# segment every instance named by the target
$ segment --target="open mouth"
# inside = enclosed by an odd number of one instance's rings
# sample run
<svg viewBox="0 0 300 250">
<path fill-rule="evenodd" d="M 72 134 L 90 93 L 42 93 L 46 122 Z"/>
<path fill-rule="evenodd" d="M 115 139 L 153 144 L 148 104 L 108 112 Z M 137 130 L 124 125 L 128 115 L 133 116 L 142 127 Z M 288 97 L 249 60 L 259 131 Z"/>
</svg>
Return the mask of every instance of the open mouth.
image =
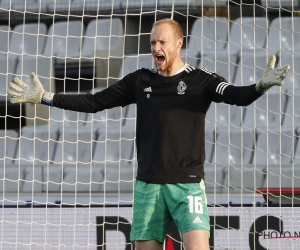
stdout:
<svg viewBox="0 0 300 250">
<path fill-rule="evenodd" d="M 161 64 L 165 61 L 165 57 L 161 55 L 155 55 L 156 61 L 159 65 Z"/>
</svg>

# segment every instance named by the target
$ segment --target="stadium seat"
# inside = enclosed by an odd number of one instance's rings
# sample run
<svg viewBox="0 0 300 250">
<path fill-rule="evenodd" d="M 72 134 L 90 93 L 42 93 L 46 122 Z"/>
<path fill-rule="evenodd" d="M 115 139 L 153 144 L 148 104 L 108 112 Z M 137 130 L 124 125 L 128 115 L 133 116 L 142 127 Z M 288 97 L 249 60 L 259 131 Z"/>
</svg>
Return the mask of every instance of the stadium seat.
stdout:
<svg viewBox="0 0 300 250">
<path fill-rule="evenodd" d="M 136 159 L 136 151 L 134 147 L 135 143 L 136 125 L 136 104 L 132 104 L 122 108 L 122 116 L 121 120 L 111 121 L 107 121 L 107 127 L 100 127 L 97 131 L 98 137 L 97 141 L 97 145 L 94 152 L 94 159 L 98 158 L 97 162 L 101 157 L 106 159 L 115 161 L 119 157 L 123 157 L 124 154 L 127 160 L 130 159 Z M 122 156 L 118 156 L 120 148 Z M 105 147 L 108 151 L 104 154 Z M 100 149 L 100 155 L 96 156 L 96 154 L 99 154 L 99 147 Z M 119 125 L 117 126 L 113 126 L 114 123 Z M 103 140 L 107 140 L 104 144 Z M 118 143 L 118 139 L 120 140 Z"/>
<path fill-rule="evenodd" d="M 300 101 L 300 89 L 294 89 L 294 93 L 292 93 L 289 95 L 288 96 L 288 100 L 286 110 L 284 114 L 283 122 L 282 124 L 282 128 L 285 129 L 296 130 L 300 123 L 300 109 L 299 105 Z"/>
<path fill-rule="evenodd" d="M 209 7 L 226 7 L 228 3 L 228 0 L 220 0 L 216 1 L 206 0 L 198 0 L 194 1 L 195 6 L 202 7 L 202 6 Z"/>
<path fill-rule="evenodd" d="M 212 127 L 218 129 L 224 127 L 232 126 L 234 128 L 239 128 L 243 119 L 243 108 L 232 105 L 225 104 L 221 103 L 212 103 L 209 108 L 207 112 L 205 120 L 206 122 L 206 127 Z"/>
<path fill-rule="evenodd" d="M 95 19 L 89 22 L 86 28 L 82 45 L 81 51 L 76 54 L 74 54 L 77 58 L 81 56 L 82 63 L 89 62 L 93 61 L 95 57 L 101 57 L 106 58 L 110 56 L 123 56 L 123 39 L 124 41 L 123 32 L 123 26 L 122 22 L 120 18 L 104 18 L 102 19 Z"/>
<path fill-rule="evenodd" d="M 265 46 L 266 39 L 268 34 L 268 30 L 269 20 L 265 17 L 259 17 L 244 17 L 234 20 L 231 29 L 228 46 L 227 47 L 230 51 L 230 53 L 239 53 L 240 56 L 243 56 L 244 53 L 254 53 L 259 54 Z"/>
<path fill-rule="evenodd" d="M 234 80 L 234 84 L 237 86 L 248 86 L 257 83 L 262 77 L 265 70 L 267 66 L 268 60 L 268 55 L 266 51 L 262 51 L 258 54 L 250 53 L 245 53 L 240 59 L 238 64 L 236 68 L 236 72 Z"/>
<path fill-rule="evenodd" d="M 264 131 L 269 128 L 273 131 L 280 131 L 281 126 L 283 119 L 283 115 L 285 111 L 287 98 L 286 94 L 278 93 L 269 91 L 256 100 L 256 101 L 245 108 L 244 123 L 242 125 L 249 129 L 255 129 Z"/>
<path fill-rule="evenodd" d="M 203 56 L 198 67 L 201 68 L 206 68 L 210 71 L 214 72 L 223 77 L 230 83 L 233 83 L 234 78 L 235 80 L 235 75 L 238 58 L 236 55 L 224 54 L 209 54 Z"/>
<path fill-rule="evenodd" d="M 229 188 L 229 193 L 233 193 L 238 194 L 236 193 L 245 194 L 249 193 L 253 194 L 257 188 L 259 188 L 263 186 L 265 178 L 265 173 L 266 169 L 265 166 L 258 166 L 251 164 L 243 164 L 241 165 L 229 165 L 228 168 L 227 176 L 225 177 L 224 186 Z"/>
<path fill-rule="evenodd" d="M 294 7 L 298 7 L 300 3 L 296 0 L 297 1 L 290 1 L 274 0 L 261 0 L 261 5 L 264 7 L 270 8 L 270 7 L 274 8 L 283 7 L 289 7 L 287 8 Z"/>
<path fill-rule="evenodd" d="M 62 190 L 63 174 L 63 170 L 64 166 L 63 165 L 59 163 L 59 164 L 52 163 L 43 166 L 43 187 L 42 191 L 46 193 L 57 192 L 61 192 Z"/>
<path fill-rule="evenodd" d="M 47 26 L 43 23 L 39 22 L 39 23 L 20 24 L 14 27 L 11 36 L 10 44 L 9 49 L 9 56 L 14 59 L 21 57 L 19 56 L 26 57 L 30 57 L 40 55 L 42 55 L 44 48 L 46 38 Z"/>
<path fill-rule="evenodd" d="M 100 0 L 102 1 L 94 0 L 85 0 L 85 3 L 83 7 L 84 9 L 84 11 L 91 12 L 99 12 L 116 10 L 120 9 L 122 1 L 123 0 L 113 0 L 115 1 L 107 0 Z M 77 6 L 76 9 L 78 9 L 78 6 L 82 5 L 83 1 L 81 0 L 73 0 L 72 5 L 73 7 L 73 5 Z"/>
<path fill-rule="evenodd" d="M 141 68 L 153 68 L 153 59 L 152 54 L 148 53 L 150 54 L 132 54 L 124 56 L 119 60 L 112 61 L 113 58 L 110 59 L 109 66 L 111 63 L 115 64 L 114 67 L 109 67 L 108 69 L 108 65 L 107 62 L 103 61 L 97 61 L 97 82 L 98 82 L 97 86 L 102 86 L 106 87 L 110 85 L 115 83 L 117 80 L 122 78 L 128 74 L 133 72 Z M 105 79 L 105 75 L 107 75 L 111 76 L 107 79 Z M 104 81 L 103 80 L 99 79 L 104 79 Z"/>
<path fill-rule="evenodd" d="M 10 31 L 10 26 L 8 25 L 0 25 L 0 38 L 1 42 L 0 47 L 0 95 L 0 101 L 6 101 L 7 83 L 11 81 L 12 80 L 12 76 L 14 72 L 15 66 L 16 61 L 12 58 L 7 56 L 7 52 L 9 51 Z"/>
<path fill-rule="evenodd" d="M 47 7 L 48 13 L 55 13 L 53 14 L 60 13 L 72 13 L 73 10 L 78 10 L 83 9 L 83 5 L 84 1 L 81 1 L 81 4 L 77 1 L 75 5 L 74 0 L 66 0 L 62 1 L 52 0 L 47 0 Z"/>
<path fill-rule="evenodd" d="M 229 129 L 218 129 L 217 133 L 217 137 L 215 143 L 216 144 L 215 148 L 215 152 L 213 157 L 213 161 L 223 166 L 232 166 L 239 167 L 245 164 L 250 164 L 252 160 L 254 148 L 255 138 L 255 133 L 251 130 L 233 129 L 227 130 Z"/>
<path fill-rule="evenodd" d="M 64 164 L 63 171 L 63 175 L 62 192 L 69 192 L 74 193 L 87 192 L 85 193 L 104 191 L 102 190 L 104 179 L 103 173 L 104 171 L 104 164 L 87 164 L 78 163 L 74 164 Z"/>
<path fill-rule="evenodd" d="M 205 147 L 206 161 L 210 163 L 214 160 L 212 158 L 214 154 L 215 142 L 215 131 L 211 128 L 206 128 L 205 133 Z"/>
<path fill-rule="evenodd" d="M 57 131 L 66 129 L 71 128 L 77 128 L 75 127 L 80 126 L 85 122 L 86 114 L 86 113 L 67 110 L 60 109 L 55 107 L 56 108 L 51 108 L 50 118 L 49 119 L 48 124 L 44 125 L 37 126 L 34 128 L 41 130 L 45 130 L 45 127 L 48 131 L 50 128 L 51 132 L 52 130 Z"/>
<path fill-rule="evenodd" d="M 131 161 L 121 161 L 120 163 L 118 162 L 106 162 L 104 169 L 104 183 L 102 186 L 102 191 L 107 192 L 122 193 L 126 192 L 131 193 L 133 192 L 136 175 L 136 171 L 137 165 Z"/>
<path fill-rule="evenodd" d="M 136 104 L 132 104 L 128 105 L 125 111 L 125 115 L 123 125 L 125 129 L 130 131 L 135 132 L 136 124 L 136 117 L 137 115 Z"/>
<path fill-rule="evenodd" d="M 104 84 L 99 85 L 105 87 L 110 85 L 116 82 L 117 80 L 122 78 L 128 74 L 133 72 L 141 68 L 153 68 L 153 59 L 152 54 L 148 53 L 149 54 L 131 54 L 124 56 L 123 55 L 121 60 L 114 61 L 110 61 L 110 64 L 113 63 L 115 64 L 114 67 L 107 68 L 107 65 L 105 61 L 97 61 L 97 78 L 105 78 L 105 74 L 109 74 L 110 78 L 109 79 L 104 81 Z M 113 59 L 112 57 L 110 60 Z M 100 80 L 97 81 L 100 82 Z"/>
<path fill-rule="evenodd" d="M 4 150 L 0 150 L 0 190 L 2 193 L 15 192 L 23 191 L 23 184 L 24 186 L 23 180 L 25 179 L 26 173 L 25 169 L 22 165 L 17 165 L 15 161 L 18 156 L 16 156 L 16 152 L 18 147 L 18 140 L 19 138 L 17 132 L 14 130 L 0 130 L 0 147 Z"/>
<path fill-rule="evenodd" d="M 56 137 L 55 131 L 47 131 L 47 132 L 36 129 L 26 129 L 26 128 L 21 131 L 20 139 L 19 137 L 19 143 L 16 154 L 16 159 L 15 163 L 25 164 L 41 164 L 46 163 L 53 160 L 55 149 L 55 144 L 53 139 Z"/>
<path fill-rule="evenodd" d="M 272 187 L 291 188 L 300 187 L 300 169 L 299 165 L 295 165 L 294 168 L 292 165 L 288 164 L 286 165 L 280 165 L 282 166 L 275 165 L 269 166 L 267 169 L 267 173 L 268 173 L 265 178 L 264 183 L 262 187 L 267 187 L 271 188 Z"/>
<path fill-rule="evenodd" d="M 205 127 L 208 128 L 216 128 L 214 127 L 219 125 L 216 124 L 216 120 L 217 120 L 215 115 L 216 109 L 216 103 L 211 103 L 211 104 L 206 114 L 205 121 Z"/>
<path fill-rule="evenodd" d="M 194 5 L 194 2 L 193 1 L 189 1 L 189 2 L 185 0 L 158 0 L 158 6 L 161 7 L 172 7 L 174 5 L 175 8 L 179 6 L 184 7 L 188 6 L 189 5 Z"/>
<path fill-rule="evenodd" d="M 9 52 L 10 33 L 11 29 L 9 25 L 0 25 L 0 37 L 1 41 L 0 48 L 0 58 L 8 56 L 7 55 L 8 50 Z"/>
<path fill-rule="evenodd" d="M 14 164 L 7 164 L 3 165 L 0 165 L 0 192 L 4 194 L 7 193 L 18 193 L 23 187 L 22 188 L 23 182 L 20 180 L 24 180 L 25 175 L 24 172 L 24 168 L 21 166 Z"/>
<path fill-rule="evenodd" d="M 82 21 L 74 21 L 68 20 L 70 21 L 66 21 L 54 22 L 50 27 L 47 34 L 47 38 L 43 55 L 50 58 L 54 56 L 55 62 L 52 63 L 65 63 L 66 60 L 71 60 L 74 53 L 79 54 L 84 32 L 84 26 Z M 73 59 L 78 61 L 79 57 Z"/>
<path fill-rule="evenodd" d="M 253 163 L 266 166 L 268 164 L 273 165 L 292 164 L 292 157 L 295 151 L 295 138 L 293 130 L 279 131 L 269 130 L 267 131 L 259 131 L 258 134 L 257 142 L 254 155 Z"/>
<path fill-rule="evenodd" d="M 125 1 L 121 1 L 121 8 L 126 9 L 129 11 L 132 9 L 133 10 L 139 9 L 137 10 L 141 11 L 139 10 L 143 9 L 143 11 L 150 10 L 147 8 L 153 7 L 150 9 L 155 10 L 157 6 L 158 5 L 159 5 L 162 0 L 159 2 L 156 0 L 149 0 L 141 2 L 141 1 L 132 0 L 129 0 Z"/>
<path fill-rule="evenodd" d="M 11 8 L 11 0 L 1 0 L 0 3 L 0 8 L 4 10 L 10 10 Z"/>
<path fill-rule="evenodd" d="M 264 17 L 241 17 L 243 18 L 238 18 L 232 22 L 232 23 L 225 48 L 221 50 L 222 49 L 214 50 L 205 50 L 203 55 L 210 54 L 233 54 L 237 55 L 245 52 L 249 52 L 254 53 L 254 50 L 258 49 L 259 52 L 263 47 L 264 49 L 266 39 L 268 32 L 268 20 Z"/>
<path fill-rule="evenodd" d="M 269 28 L 269 32 L 267 41 L 268 41 L 266 46 L 270 54 L 275 54 L 281 51 L 281 54 L 289 52 L 299 51 L 300 45 L 300 17 L 276 17 L 271 23 Z"/>
<path fill-rule="evenodd" d="M 93 158 L 93 162 L 101 163 L 106 161 L 113 162 L 117 162 L 120 160 L 124 160 L 128 161 L 133 160 L 134 145 L 135 133 L 122 128 L 117 129 L 111 129 L 107 130 L 101 129 L 98 130 L 98 137 L 95 143 Z"/>
<path fill-rule="evenodd" d="M 188 34 L 187 43 L 187 48 L 182 50 L 182 56 L 184 60 L 191 65 L 195 67 L 199 64 L 199 60 L 206 51 L 214 51 L 219 49 L 223 49 L 227 40 L 228 23 L 228 19 L 220 17 L 216 18 L 212 17 L 202 17 L 204 18 L 199 18 L 193 23 L 190 34 Z"/>
<path fill-rule="evenodd" d="M 152 54 L 140 54 L 136 55 L 128 55 L 124 56 L 122 63 L 122 65 L 119 72 L 119 79 L 123 78 L 125 76 L 130 73 L 142 68 L 149 68 L 149 69 L 153 68 L 153 59 Z"/>
<path fill-rule="evenodd" d="M 50 109 L 50 113 L 49 118 L 46 124 L 36 125 L 27 125 L 22 128 L 22 133 L 26 132 L 35 133 L 43 133 L 50 137 L 51 140 L 55 141 L 57 140 L 59 136 L 59 132 L 62 131 L 73 128 L 82 127 L 86 119 L 87 114 L 82 112 L 78 112 L 67 110 L 60 109 L 55 107 L 50 108 L 46 106 L 44 106 Z M 69 92 L 70 95 L 74 92 Z M 68 92 L 65 93 L 68 94 Z"/>
<path fill-rule="evenodd" d="M 18 141 L 19 137 L 17 132 L 15 130 L 9 129 L 3 130 L 1 128 L 0 133 L 0 149 L 1 147 L 0 154 L 0 166 L 4 166 L 6 164 L 11 164 L 15 160 L 16 150 L 17 152 Z"/>
<path fill-rule="evenodd" d="M 20 185 L 21 187 L 20 192 L 33 193 L 41 193 L 43 190 L 43 165 L 41 164 L 30 164 L 26 165 L 21 165 L 22 168 L 24 172 L 24 179 L 20 180 Z"/>
<path fill-rule="evenodd" d="M 47 12 L 47 6 L 46 1 L 40 0 L 28 0 L 24 1 L 16 0 L 2 0 L 0 4 L 0 8 L 3 8 L 9 10 L 14 10 L 24 12 L 31 12 L 38 13 L 43 12 L 43 13 Z"/>
<path fill-rule="evenodd" d="M 296 129 L 297 142 L 295 149 L 295 155 L 293 161 L 294 164 L 300 165 L 300 138 L 299 140 L 300 136 L 300 128 L 299 123 L 297 124 L 298 126 Z"/>
<path fill-rule="evenodd" d="M 300 73 L 298 69 L 298 65 L 300 64 L 300 54 L 291 52 L 290 53 L 286 52 L 282 53 L 281 52 L 278 62 L 278 66 L 290 65 L 290 69 L 284 80 L 284 84 L 281 88 L 283 92 L 284 91 L 290 94 L 293 94 L 293 92 L 300 92 Z"/>
<path fill-rule="evenodd" d="M 96 78 L 96 86 L 101 87 L 106 87 L 115 82 L 115 79 L 118 78 L 118 73 L 120 69 L 124 52 L 124 37 L 123 24 L 120 18 L 103 18 L 99 19 L 94 19 L 88 23 L 86 29 L 83 40 L 82 47 L 79 53 L 73 55 L 74 57 L 79 58 L 81 65 L 90 65 L 95 66 Z"/>
<path fill-rule="evenodd" d="M 84 129 L 86 129 L 94 131 L 94 132 L 100 129 L 120 128 L 120 126 L 122 126 L 124 122 L 124 116 L 125 110 L 128 108 L 117 107 L 113 107 L 115 108 L 103 110 L 96 113 L 89 113 L 85 122 L 83 130 Z"/>
<path fill-rule="evenodd" d="M 73 163 L 77 162 L 82 163 L 87 163 L 91 162 L 92 158 L 93 149 L 94 133 L 91 133 L 91 131 L 83 130 L 75 128 L 71 129 L 72 128 L 65 128 L 60 130 L 59 137 L 56 143 L 56 147 L 55 154 L 53 160 L 56 163 Z"/>
<path fill-rule="evenodd" d="M 212 194 L 222 193 L 224 190 L 224 178 L 226 174 L 226 167 L 217 164 L 211 163 L 210 163 L 206 161 L 204 165 L 204 169 L 205 175 L 204 180 L 205 178 L 206 193 L 214 193 Z"/>
<path fill-rule="evenodd" d="M 6 101 L 7 99 L 7 91 L 8 89 L 6 84 L 12 81 L 15 68 L 16 64 L 17 61 L 9 57 L 4 56 L 0 56 L 0 101 Z"/>
</svg>

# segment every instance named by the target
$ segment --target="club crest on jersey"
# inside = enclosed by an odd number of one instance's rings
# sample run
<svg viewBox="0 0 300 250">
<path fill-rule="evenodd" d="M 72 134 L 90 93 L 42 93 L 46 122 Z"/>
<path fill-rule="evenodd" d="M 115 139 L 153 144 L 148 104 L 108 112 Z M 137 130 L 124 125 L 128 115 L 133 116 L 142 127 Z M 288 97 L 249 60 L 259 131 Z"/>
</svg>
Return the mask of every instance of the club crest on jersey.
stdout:
<svg viewBox="0 0 300 250">
<path fill-rule="evenodd" d="M 181 80 L 178 85 L 177 89 L 177 93 L 180 95 L 186 94 L 185 93 L 185 89 L 186 91 L 187 87 L 184 81 Z"/>
</svg>

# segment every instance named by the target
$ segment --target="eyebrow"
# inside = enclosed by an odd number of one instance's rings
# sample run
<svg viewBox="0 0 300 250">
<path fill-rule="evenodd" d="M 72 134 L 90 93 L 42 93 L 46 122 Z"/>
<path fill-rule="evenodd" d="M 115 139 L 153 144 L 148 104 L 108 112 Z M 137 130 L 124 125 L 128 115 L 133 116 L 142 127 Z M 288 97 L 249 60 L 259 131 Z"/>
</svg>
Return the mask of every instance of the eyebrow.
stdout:
<svg viewBox="0 0 300 250">
<path fill-rule="evenodd" d="M 153 39 L 151 40 L 150 38 L 150 43 L 157 42 L 165 42 L 168 40 L 166 39 Z"/>
</svg>

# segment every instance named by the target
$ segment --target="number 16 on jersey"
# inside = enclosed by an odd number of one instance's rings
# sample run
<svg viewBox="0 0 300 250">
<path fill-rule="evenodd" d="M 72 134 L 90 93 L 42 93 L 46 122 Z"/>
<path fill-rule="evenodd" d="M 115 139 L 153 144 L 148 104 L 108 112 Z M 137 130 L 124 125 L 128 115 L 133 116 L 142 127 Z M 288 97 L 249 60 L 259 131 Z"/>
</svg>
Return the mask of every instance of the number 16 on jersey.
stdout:
<svg viewBox="0 0 300 250">
<path fill-rule="evenodd" d="M 203 214 L 203 208 L 202 201 L 202 197 L 198 196 L 187 196 L 187 198 L 189 201 L 189 212 L 192 213 Z"/>
</svg>

